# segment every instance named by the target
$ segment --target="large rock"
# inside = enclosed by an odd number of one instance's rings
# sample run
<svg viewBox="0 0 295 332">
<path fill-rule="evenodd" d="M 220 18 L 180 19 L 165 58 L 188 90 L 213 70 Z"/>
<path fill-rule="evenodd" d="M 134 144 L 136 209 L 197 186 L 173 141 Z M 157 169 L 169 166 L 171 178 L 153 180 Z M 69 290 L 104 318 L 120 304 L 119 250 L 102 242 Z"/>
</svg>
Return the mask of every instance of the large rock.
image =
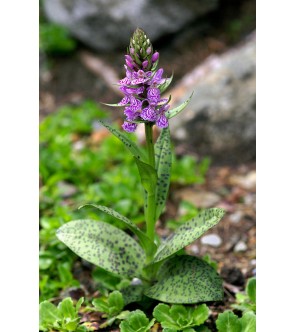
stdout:
<svg viewBox="0 0 295 332">
<path fill-rule="evenodd" d="M 186 24 L 209 12 L 217 7 L 218 0 L 163 0 L 159 1 L 155 0 L 44 0 L 45 15 L 53 22 L 58 23 L 68 28 L 73 35 L 86 44 L 98 50 L 110 50 L 120 47 L 126 47 L 133 32 L 138 27 L 144 29 L 152 41 L 168 33 L 172 33 L 177 31 Z"/>
<path fill-rule="evenodd" d="M 172 96 L 174 105 L 178 105 L 187 99 L 193 90 L 194 94 L 189 105 L 181 114 L 170 120 L 170 126 L 173 138 L 180 143 L 184 143 L 187 148 L 193 150 L 201 155 L 208 155 L 213 157 L 213 161 L 230 163 L 235 162 L 246 162 L 254 159 L 256 150 L 256 68 L 255 64 L 256 46 L 255 32 L 242 44 L 236 48 L 231 50 L 220 56 L 214 55 L 209 57 L 206 61 L 184 77 L 174 89 L 169 91 Z"/>
</svg>

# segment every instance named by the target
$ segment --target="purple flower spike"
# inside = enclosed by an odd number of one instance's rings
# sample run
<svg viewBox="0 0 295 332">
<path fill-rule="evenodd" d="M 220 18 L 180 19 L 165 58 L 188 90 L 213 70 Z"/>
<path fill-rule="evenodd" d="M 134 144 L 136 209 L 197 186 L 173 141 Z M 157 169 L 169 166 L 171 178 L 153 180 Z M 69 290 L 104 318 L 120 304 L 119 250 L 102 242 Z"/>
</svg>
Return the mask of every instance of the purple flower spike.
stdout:
<svg viewBox="0 0 295 332">
<path fill-rule="evenodd" d="M 152 62 L 156 62 L 157 61 L 159 57 L 159 53 L 157 52 L 155 52 L 152 57 Z"/>
<path fill-rule="evenodd" d="M 159 57 L 159 52 L 153 52 L 153 48 L 144 31 L 138 28 L 131 39 L 129 47 L 125 56 L 125 63 L 126 77 L 119 81 L 119 88 L 124 94 L 124 98 L 117 104 L 124 107 L 124 113 L 127 119 L 121 127 L 128 132 L 134 132 L 137 126 L 133 121 L 138 120 L 142 120 L 156 125 L 160 128 L 165 128 L 169 125 L 165 113 L 169 108 L 169 99 L 165 98 L 161 98 L 161 86 L 167 80 L 163 78 L 163 68 L 157 69 L 157 64 Z"/>
<path fill-rule="evenodd" d="M 159 128 L 167 128 L 168 126 L 168 120 L 164 114 L 161 114 L 163 115 L 159 115 L 161 116 L 157 119 L 156 124 Z"/>
<path fill-rule="evenodd" d="M 135 131 L 137 127 L 137 124 L 136 123 L 132 123 L 128 122 L 125 121 L 122 126 L 122 128 L 126 131 L 131 133 Z"/>
</svg>

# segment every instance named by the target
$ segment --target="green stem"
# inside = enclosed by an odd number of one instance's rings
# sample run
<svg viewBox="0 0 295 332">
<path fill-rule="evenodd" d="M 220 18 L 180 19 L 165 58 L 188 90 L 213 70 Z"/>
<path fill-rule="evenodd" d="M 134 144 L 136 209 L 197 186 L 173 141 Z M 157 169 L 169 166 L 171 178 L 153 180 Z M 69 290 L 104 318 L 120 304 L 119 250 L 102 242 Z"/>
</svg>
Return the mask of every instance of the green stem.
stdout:
<svg viewBox="0 0 295 332">
<path fill-rule="evenodd" d="M 156 208 L 155 195 L 155 189 L 157 188 L 154 188 L 153 193 L 147 193 L 147 198 L 146 219 L 146 224 L 147 234 L 150 239 L 154 242 L 155 232 L 155 212 Z M 149 123 L 145 123 L 145 129 L 146 141 L 148 156 L 148 162 L 154 169 L 155 167 L 155 160 L 154 147 L 152 131 L 153 124 Z"/>
</svg>

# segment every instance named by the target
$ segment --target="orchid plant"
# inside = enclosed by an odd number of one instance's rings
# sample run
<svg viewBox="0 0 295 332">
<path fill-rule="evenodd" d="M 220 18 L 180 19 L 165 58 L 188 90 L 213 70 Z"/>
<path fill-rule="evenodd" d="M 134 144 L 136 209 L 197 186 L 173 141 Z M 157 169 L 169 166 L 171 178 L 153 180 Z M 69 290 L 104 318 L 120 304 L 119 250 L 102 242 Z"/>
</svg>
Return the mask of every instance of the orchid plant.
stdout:
<svg viewBox="0 0 295 332">
<path fill-rule="evenodd" d="M 143 189 L 144 201 L 145 230 L 140 229 L 132 221 L 109 207 L 92 204 L 86 204 L 81 207 L 90 206 L 113 217 L 135 236 L 132 236 L 110 224 L 95 220 L 75 220 L 67 223 L 58 229 L 57 237 L 79 256 L 86 260 L 115 275 L 132 281 L 128 287 L 122 291 L 126 298 L 128 303 L 140 300 L 143 295 L 163 302 L 185 304 L 212 301 L 219 301 L 223 299 L 222 281 L 215 269 L 202 259 L 185 254 L 183 249 L 220 221 L 224 214 L 223 210 L 219 208 L 213 208 L 205 210 L 181 226 L 172 234 L 162 241 L 156 233 L 156 223 L 164 209 L 169 187 L 171 167 L 171 143 L 169 129 L 169 120 L 181 112 L 189 102 L 191 97 L 179 106 L 173 109 L 168 108 L 171 98 L 162 98 L 161 94 L 167 89 L 172 80 L 173 75 L 169 78 L 163 78 L 163 68 L 157 69 L 159 60 L 159 53 L 154 51 L 151 43 L 143 30 L 137 29 L 132 36 L 125 58 L 126 77 L 119 81 L 119 88 L 124 94 L 124 98 L 117 104 L 111 104 L 110 106 L 123 107 L 126 118 L 122 126 L 124 131 L 130 133 L 135 131 L 139 123 L 143 123 L 145 127 L 146 144 L 144 148 L 137 145 L 123 131 L 112 127 L 106 123 L 98 121 L 119 139 L 132 154 L 140 175 Z M 153 126 L 159 127 L 162 131 L 155 143 L 153 139 Z"/>
</svg>

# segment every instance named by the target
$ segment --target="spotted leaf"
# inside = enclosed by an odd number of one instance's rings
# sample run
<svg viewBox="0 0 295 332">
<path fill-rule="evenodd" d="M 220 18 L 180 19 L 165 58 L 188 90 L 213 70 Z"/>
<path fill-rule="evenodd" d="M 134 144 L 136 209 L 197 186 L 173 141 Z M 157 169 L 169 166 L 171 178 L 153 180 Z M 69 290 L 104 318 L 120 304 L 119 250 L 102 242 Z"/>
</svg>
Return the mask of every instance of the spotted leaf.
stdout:
<svg viewBox="0 0 295 332">
<path fill-rule="evenodd" d="M 192 93 L 188 99 L 180 105 L 177 107 L 167 111 L 165 114 L 168 119 L 169 119 L 175 116 L 181 112 L 188 104 L 190 101 L 192 97 L 193 93 Z"/>
<path fill-rule="evenodd" d="M 73 251 L 79 256 L 89 262 L 117 275 L 128 278 L 135 277 L 139 277 L 145 260 L 144 252 L 137 242 L 123 231 L 113 226 L 103 222 L 91 220 L 76 220 L 65 224 L 57 230 L 57 237 Z"/>
<path fill-rule="evenodd" d="M 157 141 L 155 145 L 155 156 L 156 168 L 158 177 L 156 191 L 156 219 L 158 219 L 161 214 L 166 202 L 168 192 L 169 188 L 171 168 L 172 161 L 171 146 L 170 135 L 169 128 L 167 128 L 162 130 L 161 134 Z"/>
<path fill-rule="evenodd" d="M 209 229 L 218 223 L 224 215 L 224 210 L 220 208 L 211 208 L 213 209 L 208 209 L 201 212 L 195 217 L 190 220 L 181 226 L 173 233 L 162 243 L 158 249 L 153 262 L 158 262 L 174 254 L 197 239 Z"/>
<path fill-rule="evenodd" d="M 139 160 L 143 161 L 146 159 L 144 154 L 143 153 L 136 144 L 127 137 L 123 132 L 116 129 L 112 127 L 100 120 L 98 120 L 99 123 L 105 127 L 122 142 L 137 160 Z"/>
<path fill-rule="evenodd" d="M 157 174 L 154 168 L 150 165 L 139 160 L 135 158 L 136 163 L 138 168 L 141 179 L 142 184 L 144 188 L 149 194 L 153 194 L 154 193 L 157 181 Z"/>
<path fill-rule="evenodd" d="M 158 282 L 154 285 L 145 291 L 145 295 L 151 298 L 164 302 L 186 304 L 213 301 L 221 301 L 223 298 L 223 293 L 222 280 L 215 270 L 208 264 L 199 258 L 191 256 L 184 255 L 182 256 L 176 256 L 165 262 L 159 270 L 158 275 Z"/>
<path fill-rule="evenodd" d="M 93 204 L 86 204 L 78 208 L 88 207 L 87 206 L 96 208 L 97 209 L 112 216 L 118 220 L 122 223 L 137 236 L 141 245 L 145 250 L 146 252 L 151 254 L 155 253 L 156 249 L 156 246 L 145 233 L 140 230 L 134 223 L 127 218 L 116 211 L 110 208 L 104 206 Z"/>
</svg>

